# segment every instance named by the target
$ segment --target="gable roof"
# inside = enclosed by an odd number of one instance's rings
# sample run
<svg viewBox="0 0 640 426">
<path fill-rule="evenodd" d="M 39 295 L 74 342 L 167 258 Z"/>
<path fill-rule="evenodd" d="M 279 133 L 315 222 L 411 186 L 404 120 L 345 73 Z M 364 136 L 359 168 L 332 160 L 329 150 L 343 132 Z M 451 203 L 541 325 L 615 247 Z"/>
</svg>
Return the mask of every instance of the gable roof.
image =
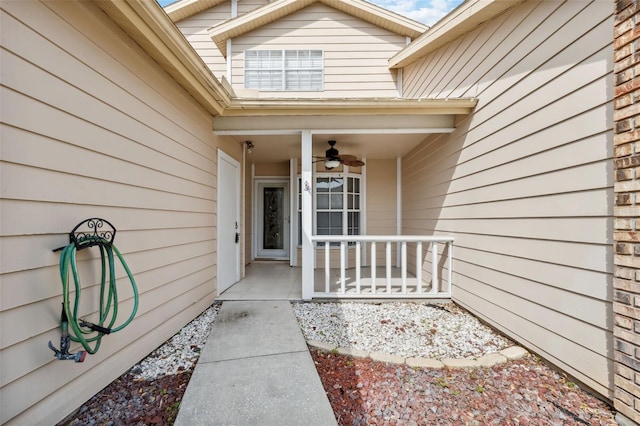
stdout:
<svg viewBox="0 0 640 426">
<path fill-rule="evenodd" d="M 226 41 L 278 20 L 302 9 L 314 3 L 322 3 L 330 7 L 394 33 L 412 38 L 418 37 L 429 27 L 363 0 L 277 0 L 273 2 L 256 9 L 244 15 L 234 18 L 208 29 L 210 35 L 222 54 L 226 57 Z"/>
<path fill-rule="evenodd" d="M 189 93 L 215 117 L 238 116 L 252 117 L 263 116 L 303 115 L 314 116 L 337 114 L 362 115 L 420 115 L 469 114 L 475 106 L 478 100 L 472 98 L 450 99 L 309 99 L 250 99 L 234 97 L 211 72 L 189 43 L 175 26 L 164 11 L 155 1 L 125 2 L 118 0 L 98 0 L 96 4 Z"/>
<path fill-rule="evenodd" d="M 513 6 L 526 0 L 467 0 L 439 21 L 413 42 L 390 59 L 389 68 L 400 68 L 406 66 L 449 42 L 472 30 L 481 24 L 496 17 Z"/>
</svg>

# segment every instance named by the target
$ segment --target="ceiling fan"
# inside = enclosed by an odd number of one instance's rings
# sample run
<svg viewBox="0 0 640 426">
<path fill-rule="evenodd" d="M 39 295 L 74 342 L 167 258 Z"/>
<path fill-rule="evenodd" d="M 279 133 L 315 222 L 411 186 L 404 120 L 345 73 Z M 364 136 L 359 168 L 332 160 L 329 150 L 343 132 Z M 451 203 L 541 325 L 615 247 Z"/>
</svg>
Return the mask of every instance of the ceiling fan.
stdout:
<svg viewBox="0 0 640 426">
<path fill-rule="evenodd" d="M 340 155 L 338 150 L 334 147 L 337 141 L 333 140 L 329 140 L 328 143 L 330 146 L 330 148 L 326 150 L 325 157 L 315 157 L 320 161 L 324 161 L 324 165 L 327 170 L 330 170 L 343 164 L 352 167 L 360 167 L 365 165 L 365 163 L 353 155 Z"/>
</svg>

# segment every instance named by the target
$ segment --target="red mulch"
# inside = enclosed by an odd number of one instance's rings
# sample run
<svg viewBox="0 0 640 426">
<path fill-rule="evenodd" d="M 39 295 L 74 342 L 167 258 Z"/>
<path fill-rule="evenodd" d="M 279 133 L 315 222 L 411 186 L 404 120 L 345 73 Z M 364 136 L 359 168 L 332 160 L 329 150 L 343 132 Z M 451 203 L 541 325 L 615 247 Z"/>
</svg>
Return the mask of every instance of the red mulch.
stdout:
<svg viewBox="0 0 640 426">
<path fill-rule="evenodd" d="M 311 353 L 339 424 L 346 425 L 615 425 L 614 412 L 609 406 L 578 387 L 563 375 L 545 365 L 533 356 L 488 368 L 464 369 L 416 369 L 403 365 L 395 365 L 354 358 L 312 349 Z"/>
</svg>

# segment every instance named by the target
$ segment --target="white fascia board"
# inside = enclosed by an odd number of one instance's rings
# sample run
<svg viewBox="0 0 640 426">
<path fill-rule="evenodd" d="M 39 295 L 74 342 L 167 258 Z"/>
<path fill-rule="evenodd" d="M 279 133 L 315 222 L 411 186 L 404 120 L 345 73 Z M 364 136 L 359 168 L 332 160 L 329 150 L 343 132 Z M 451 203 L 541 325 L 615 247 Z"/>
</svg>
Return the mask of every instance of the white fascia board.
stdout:
<svg viewBox="0 0 640 426">
<path fill-rule="evenodd" d="M 389 68 L 401 68 L 406 66 L 426 55 L 430 52 L 456 39 L 462 35 L 471 31 L 482 23 L 494 18 L 513 6 L 525 0 L 467 0 L 447 15 L 409 45 L 392 57 L 389 61 Z"/>
</svg>

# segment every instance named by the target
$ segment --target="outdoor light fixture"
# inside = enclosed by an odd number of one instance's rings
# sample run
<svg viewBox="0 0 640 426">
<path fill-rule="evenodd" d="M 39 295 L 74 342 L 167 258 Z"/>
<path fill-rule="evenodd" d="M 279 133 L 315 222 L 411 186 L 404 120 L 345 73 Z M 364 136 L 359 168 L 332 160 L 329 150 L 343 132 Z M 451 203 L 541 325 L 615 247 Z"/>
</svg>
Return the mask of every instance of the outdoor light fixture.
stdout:
<svg viewBox="0 0 640 426">
<path fill-rule="evenodd" d="M 246 147 L 247 147 L 247 151 L 250 155 L 252 153 L 255 146 L 254 145 L 251 141 L 245 141 Z"/>
</svg>

